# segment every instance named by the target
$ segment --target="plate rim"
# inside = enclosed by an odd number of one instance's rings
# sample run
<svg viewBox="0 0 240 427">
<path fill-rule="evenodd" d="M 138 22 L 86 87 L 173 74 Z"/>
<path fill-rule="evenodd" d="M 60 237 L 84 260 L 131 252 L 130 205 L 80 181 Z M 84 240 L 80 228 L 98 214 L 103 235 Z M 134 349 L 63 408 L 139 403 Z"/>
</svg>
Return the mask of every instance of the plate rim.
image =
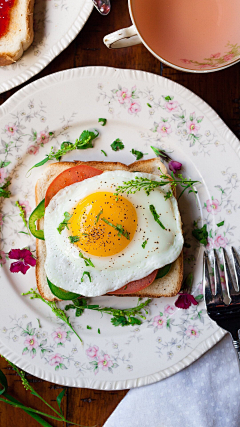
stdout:
<svg viewBox="0 0 240 427">
<path fill-rule="evenodd" d="M 88 19 L 94 7 L 92 0 L 85 0 L 83 6 L 81 10 L 78 14 L 75 20 L 71 26 L 68 30 L 48 51 L 38 58 L 36 58 L 36 62 L 29 67 L 27 67 L 25 71 L 20 70 L 18 75 L 6 80 L 0 84 L 0 94 L 12 89 L 24 83 L 36 75 L 44 69 L 51 62 L 64 50 L 65 50 L 81 31 Z M 26 53 L 24 51 L 23 55 Z"/>
<path fill-rule="evenodd" d="M 116 77 L 116 73 L 119 73 L 121 78 L 137 80 L 139 78 L 146 82 L 150 82 L 155 85 L 164 80 L 165 86 L 181 95 L 199 109 L 204 111 L 205 116 L 212 121 L 214 127 L 218 126 L 218 130 L 234 150 L 240 158 L 240 147 L 239 140 L 218 115 L 207 103 L 188 89 L 183 86 L 164 77 L 151 73 L 145 72 L 138 70 L 124 69 L 120 69 L 108 67 L 82 67 L 56 72 L 31 83 L 18 91 L 14 94 L 0 106 L 0 120 L 11 110 L 12 106 L 16 107 L 17 104 L 22 101 L 24 97 L 39 91 L 53 84 L 67 79 L 80 78 L 110 77 Z M 89 388 L 103 390 L 115 390 L 128 389 L 138 387 L 156 382 L 168 377 L 178 372 L 188 366 L 195 361 L 224 337 L 227 332 L 219 328 L 198 345 L 186 356 L 169 367 L 152 374 L 132 379 L 117 379 L 112 381 L 106 380 L 88 379 L 83 377 L 71 378 L 62 376 L 53 372 L 48 372 L 22 359 L 20 355 L 10 349 L 0 341 L 0 351 L 2 355 L 21 368 L 33 375 L 42 379 L 61 385 L 75 387 Z"/>
</svg>

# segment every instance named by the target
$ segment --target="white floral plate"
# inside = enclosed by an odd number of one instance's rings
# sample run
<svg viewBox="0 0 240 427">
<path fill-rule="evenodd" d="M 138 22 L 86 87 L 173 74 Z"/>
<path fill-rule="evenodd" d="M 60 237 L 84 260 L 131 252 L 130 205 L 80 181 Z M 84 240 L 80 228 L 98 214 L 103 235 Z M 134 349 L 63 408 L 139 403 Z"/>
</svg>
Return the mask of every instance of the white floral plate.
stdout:
<svg viewBox="0 0 240 427">
<path fill-rule="evenodd" d="M 83 27 L 89 16 L 93 8 L 92 0 L 81 0 L 70 2 L 66 0 L 35 0 L 34 11 L 34 39 L 32 44 L 28 50 L 24 54 L 20 60 L 13 64 L 5 67 L 0 67 L 0 93 L 7 91 L 25 82 L 38 73 L 44 68 L 71 43 Z"/>
<path fill-rule="evenodd" d="M 144 152 L 144 159 L 154 157 L 150 145 L 163 148 L 171 153 L 172 158 L 183 163 L 183 174 L 199 180 L 197 202 L 193 194 L 182 196 L 180 208 L 184 224 L 185 241 L 189 247 L 184 252 L 186 271 L 194 272 L 194 296 L 201 294 L 202 250 L 192 238 L 193 221 L 197 219 L 199 225 L 207 222 L 209 233 L 209 249 L 215 247 L 221 256 L 220 247 L 239 246 L 240 230 L 237 226 L 240 206 L 239 181 L 239 142 L 217 115 L 205 102 L 183 87 L 162 77 L 138 71 L 96 67 L 63 71 L 39 80 L 20 90 L 0 107 L 1 157 L 0 181 L 4 182 L 6 177 L 11 176 L 12 198 L 3 200 L 0 222 L 2 244 L 0 277 L 0 352 L 23 369 L 37 376 L 56 383 L 72 386 L 111 390 L 136 387 L 160 380 L 186 367 L 214 345 L 225 334 L 206 315 L 203 302 L 186 310 L 176 309 L 174 303 L 177 297 L 152 300 L 149 313 L 141 326 L 113 327 L 107 314 L 102 316 L 97 312 L 86 312 L 78 319 L 71 313 L 71 320 L 84 342 L 83 347 L 66 325 L 56 319 L 47 305 L 38 300 L 33 301 L 20 295 L 35 286 L 34 268 L 30 269 L 25 275 L 9 273 L 9 262 L 3 254 L 13 248 L 21 248 L 30 244 L 34 250 L 34 240 L 18 232 L 25 229 L 14 201 L 19 200 L 25 207 L 27 214 L 34 208 L 34 185 L 45 166 L 33 170 L 30 177 L 26 177 L 27 170 L 46 155 L 50 150 L 51 145 L 58 147 L 65 139 L 74 141 L 84 129 L 98 128 L 102 135 L 95 141 L 94 148 L 73 153 L 63 159 L 102 160 L 130 163 L 135 157 L 129 152 L 134 148 Z M 96 299 L 97 303 L 119 307 L 129 307 L 137 302 L 136 298 L 101 297 Z M 118 137 L 124 142 L 125 148 L 118 152 L 112 151 L 110 145 Z M 98 123 L 98 117 L 107 118 L 107 126 L 101 127 Z M 102 150 L 106 150 L 108 157 L 104 157 Z M 216 227 L 222 220 L 224 225 Z"/>
</svg>

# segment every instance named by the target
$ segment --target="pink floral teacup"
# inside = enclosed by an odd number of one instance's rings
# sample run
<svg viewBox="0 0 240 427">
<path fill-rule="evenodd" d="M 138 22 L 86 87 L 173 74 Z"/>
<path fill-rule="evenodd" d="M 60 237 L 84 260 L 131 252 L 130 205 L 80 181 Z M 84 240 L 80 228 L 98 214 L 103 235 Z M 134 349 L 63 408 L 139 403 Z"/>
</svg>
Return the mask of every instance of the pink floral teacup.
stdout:
<svg viewBox="0 0 240 427">
<path fill-rule="evenodd" d="M 205 73 L 220 70 L 240 61 L 240 27 L 238 23 L 238 17 L 240 13 L 240 0 L 234 0 L 194 0 L 153 0 L 149 1 L 143 0 L 128 0 L 129 9 L 133 25 L 105 36 L 104 42 L 108 48 L 118 48 L 132 46 L 142 42 L 155 57 L 167 65 L 179 70 L 197 73 Z"/>
</svg>

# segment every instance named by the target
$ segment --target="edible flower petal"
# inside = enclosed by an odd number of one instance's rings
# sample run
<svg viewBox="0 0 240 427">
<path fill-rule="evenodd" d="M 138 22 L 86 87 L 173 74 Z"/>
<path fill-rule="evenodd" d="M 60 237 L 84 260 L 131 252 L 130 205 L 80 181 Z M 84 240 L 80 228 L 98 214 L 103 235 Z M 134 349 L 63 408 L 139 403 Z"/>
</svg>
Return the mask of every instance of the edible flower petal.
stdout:
<svg viewBox="0 0 240 427">
<path fill-rule="evenodd" d="M 194 296 L 185 292 L 180 292 L 179 295 L 178 299 L 175 302 L 175 306 L 182 309 L 187 309 L 192 305 L 190 304 L 197 305 L 198 305 L 198 303 L 195 299 Z"/>
<path fill-rule="evenodd" d="M 26 249 L 13 249 L 8 253 L 9 259 L 14 259 L 19 261 L 11 263 L 10 267 L 10 271 L 13 273 L 21 272 L 22 274 L 26 274 L 27 270 L 31 267 L 30 266 L 34 267 L 36 264 L 36 260 L 33 256 L 30 250 Z"/>
<path fill-rule="evenodd" d="M 177 161 L 171 160 L 168 165 L 171 172 L 172 171 L 174 173 L 175 173 L 179 170 L 181 170 L 182 165 L 181 163 Z"/>
</svg>

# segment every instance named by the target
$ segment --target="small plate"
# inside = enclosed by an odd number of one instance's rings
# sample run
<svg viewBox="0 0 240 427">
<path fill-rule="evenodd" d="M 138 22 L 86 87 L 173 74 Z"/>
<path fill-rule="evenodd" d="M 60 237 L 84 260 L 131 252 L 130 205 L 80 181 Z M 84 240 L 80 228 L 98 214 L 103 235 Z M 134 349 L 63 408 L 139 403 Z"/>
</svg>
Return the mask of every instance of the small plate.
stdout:
<svg viewBox="0 0 240 427">
<path fill-rule="evenodd" d="M 92 0 L 79 0 L 76 2 L 70 2 L 66 0 L 35 0 L 34 11 L 34 39 L 32 44 L 29 48 L 18 61 L 11 65 L 0 68 L 0 93 L 7 91 L 25 82 L 38 73 L 43 69 L 72 42 L 81 30 L 86 22 L 93 8 Z"/>
<path fill-rule="evenodd" d="M 145 159 L 154 157 L 150 145 L 167 150 L 174 159 L 183 163 L 183 174 L 199 181 L 197 198 L 192 194 L 182 196 L 180 204 L 185 240 L 189 247 L 184 249 L 185 273 L 194 272 L 194 296 L 202 294 L 202 249 L 192 237 L 193 221 L 208 224 L 209 236 L 208 249 L 216 248 L 221 256 L 220 247 L 227 247 L 232 244 L 239 250 L 240 229 L 238 222 L 240 204 L 239 181 L 239 141 L 207 104 L 187 89 L 167 79 L 145 72 L 99 67 L 90 67 L 69 70 L 51 75 L 35 82 L 20 90 L 0 107 L 0 158 L 5 164 L 0 170 L 1 182 L 10 175 L 12 198 L 3 200 L 0 222 L 1 226 L 2 251 L 7 252 L 12 248 L 21 248 L 29 244 L 34 250 L 35 240 L 19 233 L 24 227 L 15 203 L 18 199 L 25 207 L 28 215 L 34 207 L 34 186 L 45 166 L 33 170 L 29 178 L 26 174 L 28 169 L 49 153 L 51 146 L 58 147 L 65 140 L 74 141 L 84 129 L 95 128 L 100 131 L 100 137 L 94 141 L 94 148 L 73 152 L 63 159 L 119 161 L 128 164 L 136 160 L 131 152 L 132 148 L 142 151 Z M 225 335 L 207 316 L 203 302 L 186 310 L 177 309 L 174 304 L 176 297 L 155 299 L 151 301 L 149 313 L 140 326 L 112 327 L 109 315 L 88 311 L 78 318 L 71 314 L 71 320 L 84 342 L 83 346 L 64 323 L 53 316 L 49 307 L 40 301 L 20 296 L 35 285 L 34 268 L 30 269 L 25 275 L 9 273 L 9 262 L 2 253 L 0 300 L 0 352 L 15 364 L 38 377 L 60 384 L 71 386 L 111 390 L 130 388 L 152 383 L 171 375 L 189 365 Z M 125 308 L 136 305 L 137 298 L 100 297 L 93 300 L 98 304 Z M 119 137 L 126 147 L 121 151 L 115 153 L 109 145 Z M 101 127 L 98 122 L 99 117 L 107 118 L 107 126 Z M 224 220 L 224 226 L 216 226 Z M 101 150 L 107 151 L 106 158 Z"/>
</svg>

